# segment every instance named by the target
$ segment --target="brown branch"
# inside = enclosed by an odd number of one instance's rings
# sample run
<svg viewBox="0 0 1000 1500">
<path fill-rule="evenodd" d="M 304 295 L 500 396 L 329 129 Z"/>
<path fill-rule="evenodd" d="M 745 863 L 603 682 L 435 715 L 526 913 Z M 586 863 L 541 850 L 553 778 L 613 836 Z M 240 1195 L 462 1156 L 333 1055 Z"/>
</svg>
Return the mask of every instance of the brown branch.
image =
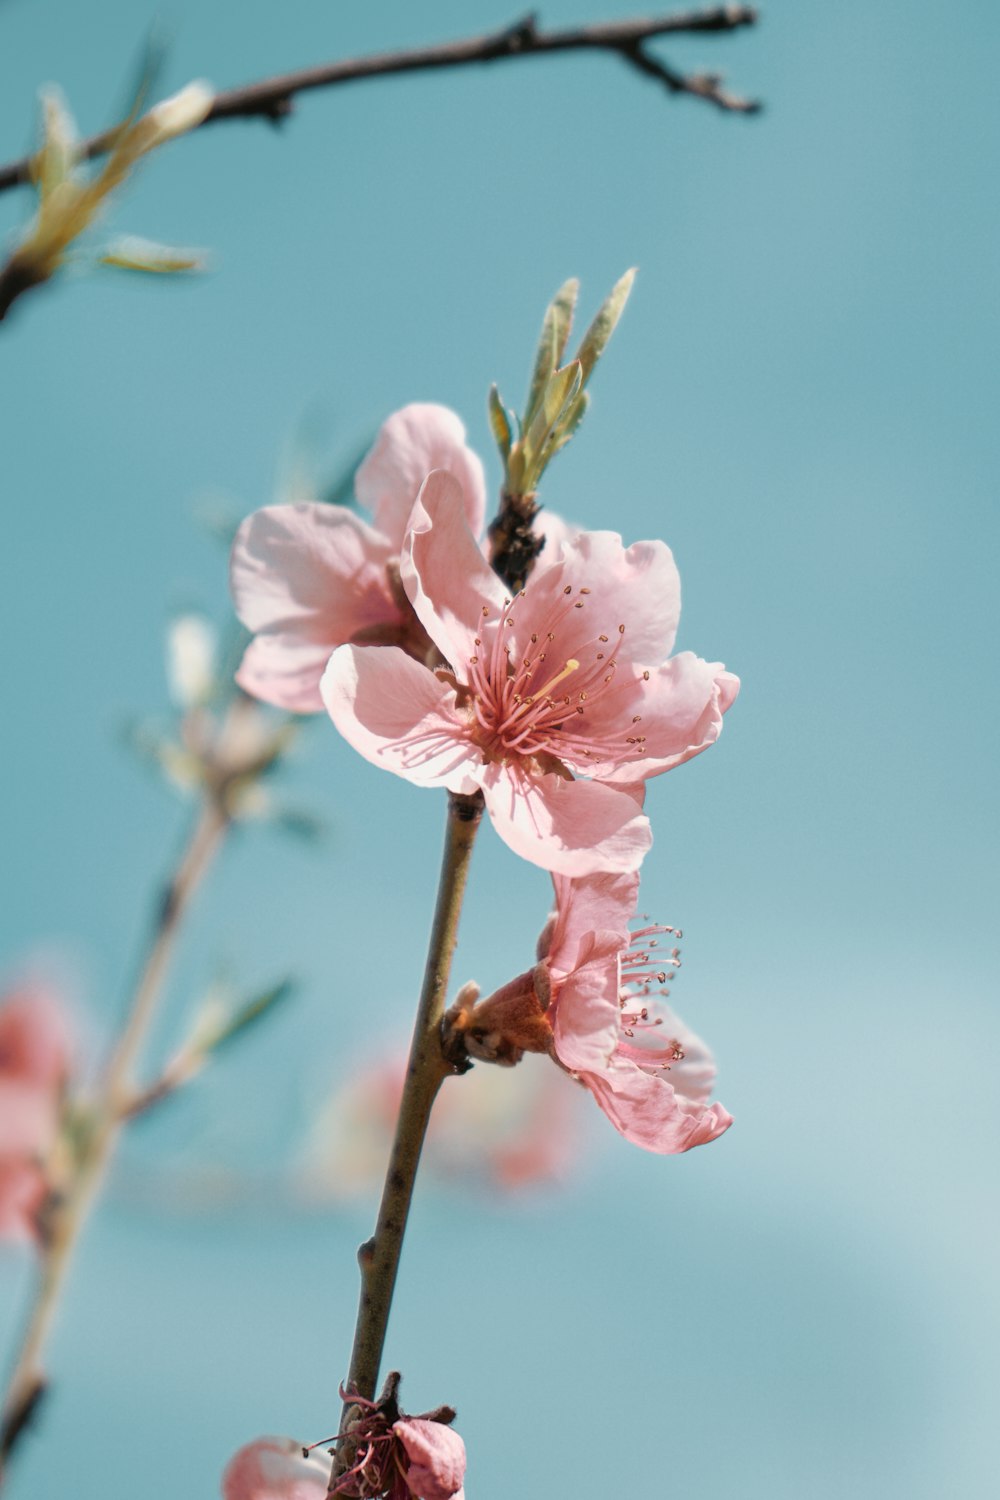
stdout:
<svg viewBox="0 0 1000 1500">
<path fill-rule="evenodd" d="M 374 1400 L 394 1290 L 420 1155 L 434 1101 L 442 1082 L 457 1069 L 444 1057 L 440 1030 L 470 860 L 483 809 L 482 793 L 466 796 L 449 792 L 445 843 L 434 916 L 403 1091 L 374 1236 L 360 1246 L 361 1296 L 348 1376 L 343 1390 L 368 1400 Z M 341 1438 L 330 1484 L 343 1472 L 350 1453 L 349 1429 L 355 1408 L 348 1395 L 341 1417 Z"/>
<path fill-rule="evenodd" d="M 645 49 L 656 37 L 679 34 L 729 32 L 756 23 L 758 11 L 746 5 L 725 5 L 707 9 L 653 18 L 608 22 L 557 31 L 541 31 L 533 14 L 500 31 L 444 44 L 343 60 L 272 77 L 219 93 L 203 124 L 225 119 L 259 117 L 278 123 L 292 113 L 294 96 L 304 92 L 377 77 L 574 51 L 598 51 L 616 54 L 640 71 L 661 81 L 671 92 L 699 97 L 726 111 L 749 113 L 761 108 L 757 102 L 726 94 L 716 75 L 686 75 L 669 67 Z M 31 180 L 31 156 L 0 167 L 0 192 Z M 115 133 L 107 130 L 81 143 L 81 154 L 88 159 L 105 154 Z"/>
</svg>

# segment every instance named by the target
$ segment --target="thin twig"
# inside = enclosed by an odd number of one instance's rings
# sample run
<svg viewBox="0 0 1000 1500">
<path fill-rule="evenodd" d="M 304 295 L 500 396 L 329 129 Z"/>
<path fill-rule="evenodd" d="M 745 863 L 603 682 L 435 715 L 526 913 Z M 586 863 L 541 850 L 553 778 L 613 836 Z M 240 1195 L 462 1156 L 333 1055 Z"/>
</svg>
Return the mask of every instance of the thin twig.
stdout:
<svg viewBox="0 0 1000 1500">
<path fill-rule="evenodd" d="M 222 800 L 209 794 L 176 869 L 165 887 L 154 922 L 149 946 L 141 966 L 123 1029 L 105 1072 L 100 1099 L 71 1189 L 63 1200 L 53 1206 L 41 1255 L 39 1280 L 5 1398 L 0 1433 L 0 1488 L 5 1476 L 7 1460 L 36 1411 L 45 1390 L 44 1351 L 74 1249 L 90 1209 L 99 1192 L 134 1091 L 133 1076 L 138 1055 L 153 1017 L 184 914 L 231 821 Z"/>
<path fill-rule="evenodd" d="M 726 93 L 715 75 L 686 75 L 663 64 L 645 48 L 656 37 L 688 33 L 705 34 L 728 32 L 754 24 L 759 16 L 753 6 L 726 5 L 653 18 L 618 21 L 553 31 L 541 31 L 533 14 L 498 32 L 439 45 L 385 53 L 332 62 L 271 77 L 219 93 L 203 124 L 225 119 L 261 117 L 277 123 L 292 113 L 294 96 L 304 92 L 377 77 L 577 51 L 600 51 L 618 55 L 641 72 L 659 79 L 672 93 L 683 93 L 705 100 L 728 112 L 752 113 L 760 108 L 759 103 Z M 31 180 L 31 156 L 0 167 L 0 192 Z M 107 130 L 82 142 L 80 154 L 89 159 L 106 153 L 115 132 Z"/>
<path fill-rule="evenodd" d="M 374 1235 L 360 1247 L 361 1297 L 346 1389 L 368 1400 L 374 1399 L 392 1299 L 419 1160 L 434 1100 L 443 1080 L 456 1070 L 443 1056 L 440 1031 L 451 964 L 471 855 L 483 810 L 482 794 L 468 796 L 449 794 L 447 827 L 436 906 L 404 1087 Z M 347 1444 L 341 1443 L 333 1474 L 341 1473 Z M 346 1403 L 341 1430 L 347 1431 L 352 1407 Z"/>
</svg>

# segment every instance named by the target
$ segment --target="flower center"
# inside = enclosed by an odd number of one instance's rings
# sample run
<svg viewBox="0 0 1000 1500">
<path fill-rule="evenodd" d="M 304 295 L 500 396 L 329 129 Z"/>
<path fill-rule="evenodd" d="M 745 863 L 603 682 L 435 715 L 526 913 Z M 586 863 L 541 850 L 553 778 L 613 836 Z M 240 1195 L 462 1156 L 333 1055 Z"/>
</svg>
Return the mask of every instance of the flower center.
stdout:
<svg viewBox="0 0 1000 1500">
<path fill-rule="evenodd" d="M 648 681 L 648 670 L 636 675 L 619 673 L 618 660 L 627 626 L 618 623 L 613 647 L 608 632 L 588 632 L 585 614 L 590 588 L 567 586 L 540 629 L 532 632 L 522 651 L 506 637 L 515 626 L 516 601 L 505 600 L 502 615 L 496 622 L 489 621 L 490 608 L 483 606 L 481 634 L 474 639 L 475 651 L 468 661 L 475 738 L 488 757 L 507 758 L 547 755 L 572 762 L 629 760 L 645 754 L 645 735 L 634 732 L 642 717 L 632 714 L 626 732 L 607 713 L 612 698 L 623 697 L 639 676 Z M 516 600 L 524 600 L 527 591 L 521 590 Z"/>
</svg>

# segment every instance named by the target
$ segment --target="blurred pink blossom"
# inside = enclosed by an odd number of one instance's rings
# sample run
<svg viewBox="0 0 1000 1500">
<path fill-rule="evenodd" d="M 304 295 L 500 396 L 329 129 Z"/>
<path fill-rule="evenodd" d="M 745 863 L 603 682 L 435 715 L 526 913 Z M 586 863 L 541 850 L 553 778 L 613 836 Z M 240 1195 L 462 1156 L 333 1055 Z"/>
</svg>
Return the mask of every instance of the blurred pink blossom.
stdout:
<svg viewBox="0 0 1000 1500">
<path fill-rule="evenodd" d="M 454 412 L 433 403 L 412 403 L 389 417 L 356 474 L 357 501 L 371 512 L 374 524 L 369 524 L 345 507 L 314 502 L 269 506 L 255 512 L 240 525 L 232 552 L 231 585 L 238 616 L 256 636 L 247 649 L 236 678 L 247 693 L 293 712 L 316 712 L 323 708 L 318 684 L 333 649 L 347 641 L 396 645 L 422 659 L 431 645 L 399 582 L 399 561 L 406 524 L 421 485 L 431 469 L 443 469 L 453 475 L 468 524 L 478 536 L 484 521 L 485 485 L 481 461 L 465 442 L 465 428 Z"/>
<path fill-rule="evenodd" d="M 21 1241 L 36 1240 L 48 1186 L 44 1164 L 57 1139 L 62 1096 L 72 1065 L 73 1040 L 65 1008 L 53 990 L 38 981 L 26 980 L 13 987 L 0 1002 L 0 1238 Z"/>
<path fill-rule="evenodd" d="M 580 1125 L 577 1099 L 552 1069 L 539 1063 L 503 1077 L 489 1068 L 476 1069 L 462 1080 L 447 1081 L 436 1101 L 422 1155 L 421 1170 L 442 1181 L 450 1181 L 506 1194 L 563 1182 L 579 1159 Z M 375 1190 L 382 1182 L 406 1075 L 406 1052 L 402 1046 L 397 1054 L 359 1065 L 335 1091 L 311 1130 L 300 1168 L 302 1191 L 311 1201 L 340 1200 Z"/>
<path fill-rule="evenodd" d="M 221 1488 L 223 1500 L 326 1500 L 331 1463 L 328 1455 L 316 1453 L 304 1455 L 302 1445 L 286 1437 L 262 1437 L 243 1447 L 233 1456 L 223 1474 Z"/>
<path fill-rule="evenodd" d="M 671 552 L 660 540 L 624 546 L 615 532 L 578 533 L 562 543 L 554 560 L 539 559 L 526 588 L 512 601 L 482 555 L 467 522 L 462 490 L 451 475 L 440 470 L 427 477 L 413 511 L 401 558 L 401 579 L 414 610 L 448 667 L 433 671 L 396 648 L 373 652 L 348 644 L 334 652 L 321 683 L 322 698 L 338 730 L 369 761 L 421 786 L 442 787 L 468 795 L 481 788 L 495 829 L 515 852 L 548 870 L 574 876 L 637 869 L 652 840 L 642 809 L 644 779 L 675 767 L 714 743 L 740 684 L 734 675 L 687 652 L 669 658 L 681 609 L 679 580 Z"/>
</svg>

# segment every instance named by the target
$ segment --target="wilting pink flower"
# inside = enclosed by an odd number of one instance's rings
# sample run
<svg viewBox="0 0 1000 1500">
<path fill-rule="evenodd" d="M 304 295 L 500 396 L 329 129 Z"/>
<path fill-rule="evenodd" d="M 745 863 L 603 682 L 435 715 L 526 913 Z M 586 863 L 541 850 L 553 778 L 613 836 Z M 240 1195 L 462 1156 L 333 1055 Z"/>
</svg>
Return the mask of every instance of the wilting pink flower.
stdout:
<svg viewBox="0 0 1000 1500">
<path fill-rule="evenodd" d="M 481 554 L 465 518 L 462 493 L 452 476 L 436 471 L 425 482 L 413 511 L 401 559 L 401 580 L 416 614 L 446 664 L 436 671 L 391 647 L 377 652 L 346 644 L 334 653 L 321 683 L 322 698 L 337 728 L 366 759 L 421 786 L 442 786 L 467 795 L 481 788 L 495 828 L 515 852 L 551 871 L 569 875 L 636 870 L 651 842 L 649 823 L 641 811 L 644 779 L 675 767 L 714 743 L 739 686 L 736 676 L 687 652 L 670 657 L 680 609 L 679 580 L 671 553 L 662 541 L 640 542 L 626 548 L 614 532 L 579 533 L 563 542 L 554 560 L 541 559 L 513 603 Z"/>
<path fill-rule="evenodd" d="M 391 644 L 422 658 L 431 645 L 399 582 L 399 561 L 406 524 L 421 485 L 431 469 L 444 469 L 454 477 L 466 520 L 477 536 L 483 526 L 486 487 L 480 460 L 466 444 L 462 421 L 444 406 L 416 402 L 389 416 L 357 473 L 355 485 L 358 502 L 370 511 L 374 524 L 368 524 L 348 508 L 320 503 L 269 506 L 255 512 L 239 527 L 232 553 L 231 586 L 239 618 L 254 634 L 236 678 L 249 694 L 296 713 L 322 710 L 319 681 L 333 649 L 346 642 Z"/>
<path fill-rule="evenodd" d="M 399 1419 L 393 1426 L 392 1431 L 399 1441 L 409 1461 L 402 1475 L 409 1492 L 423 1500 L 462 1500 L 466 1453 L 463 1439 L 448 1426 L 440 1422 L 419 1418 Z"/>
<path fill-rule="evenodd" d="M 451 1408 L 441 1408 L 436 1412 L 413 1418 L 399 1412 L 393 1395 L 377 1404 L 355 1395 L 345 1395 L 356 1411 L 350 1427 L 351 1461 L 329 1492 L 361 1500 L 412 1500 L 464 1500 L 463 1482 L 467 1455 L 462 1438 L 448 1425 L 456 1416 Z M 388 1379 L 398 1387 L 398 1376 L 394 1372 Z"/>
<path fill-rule="evenodd" d="M 0 1004 L 0 1238 L 31 1241 L 39 1235 L 39 1218 L 48 1190 L 44 1163 L 57 1138 L 61 1096 L 71 1071 L 72 1041 L 68 1021 L 60 1002 L 50 990 L 35 982 L 23 982 L 10 991 Z"/>
<path fill-rule="evenodd" d="M 340 1393 L 355 1409 L 350 1429 L 350 1454 L 347 1466 L 329 1489 L 332 1464 L 331 1454 L 307 1450 L 287 1437 L 261 1437 L 238 1451 L 230 1461 L 222 1477 L 222 1500 L 326 1500 L 327 1493 L 347 1496 L 354 1500 L 464 1500 L 463 1482 L 467 1456 L 462 1438 L 448 1426 L 456 1414 L 449 1407 L 415 1418 L 400 1413 L 395 1398 L 400 1378 L 395 1372 L 388 1377 L 392 1394 L 378 1403 Z"/>
<path fill-rule="evenodd" d="M 586 1086 L 618 1131 L 627 1139 L 653 1152 L 676 1154 L 719 1137 L 733 1121 L 722 1105 L 708 1103 L 716 1070 L 710 1050 L 667 1006 L 652 999 L 657 985 L 666 986 L 670 970 L 678 965 L 678 950 L 658 951 L 659 940 L 674 930 L 652 924 L 631 932 L 628 926 L 635 913 L 639 881 L 635 873 L 571 878 L 553 876 L 557 906 L 539 940 L 539 964 L 478 1004 L 461 997 L 447 1019 L 463 1035 L 467 1052 L 489 1061 L 516 1063 L 524 1050 L 547 1051 Z"/>
<path fill-rule="evenodd" d="M 241 1448 L 230 1461 L 222 1477 L 221 1491 L 224 1500 L 326 1500 L 331 1464 L 330 1456 L 323 1454 L 304 1455 L 302 1445 L 286 1437 L 263 1437 Z"/>
</svg>

